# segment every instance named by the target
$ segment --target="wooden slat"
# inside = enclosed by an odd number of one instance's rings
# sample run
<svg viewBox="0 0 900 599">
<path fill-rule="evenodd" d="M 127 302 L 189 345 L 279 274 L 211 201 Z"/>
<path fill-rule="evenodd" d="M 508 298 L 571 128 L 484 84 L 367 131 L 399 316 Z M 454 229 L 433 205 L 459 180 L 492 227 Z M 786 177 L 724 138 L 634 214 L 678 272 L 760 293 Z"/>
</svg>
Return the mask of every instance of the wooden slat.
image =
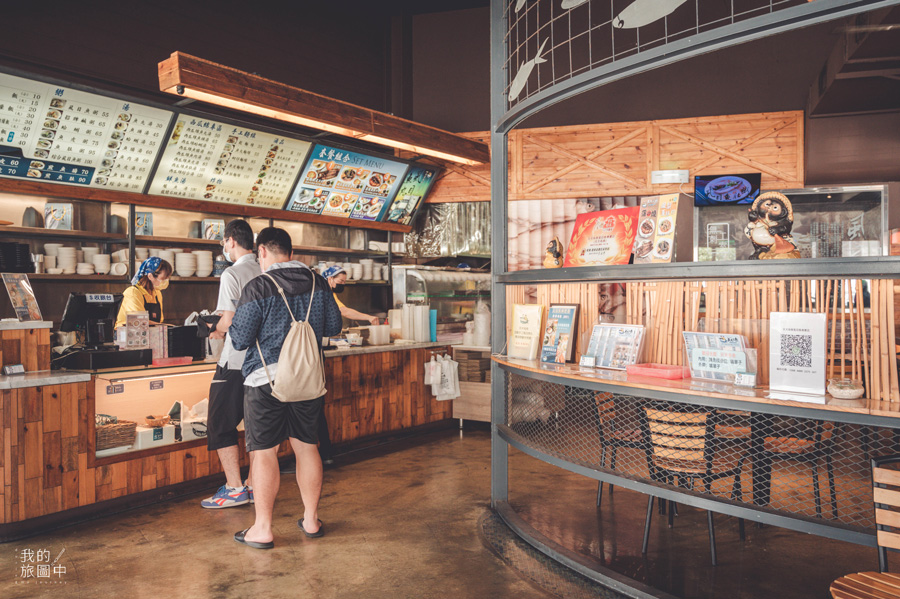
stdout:
<svg viewBox="0 0 900 599">
<path fill-rule="evenodd" d="M 900 486 L 900 471 L 887 469 L 885 468 L 877 467 L 872 469 L 873 482 L 897 486 Z"/>
<path fill-rule="evenodd" d="M 900 512 L 896 512 L 880 508 L 875 508 L 875 520 L 877 524 L 888 526 L 900 530 Z"/>
<path fill-rule="evenodd" d="M 886 531 L 877 531 L 877 541 L 879 546 L 893 549 L 900 550 L 900 534 Z"/>
<path fill-rule="evenodd" d="M 707 414 L 703 413 L 679 412 L 672 412 L 660 410 L 646 409 L 645 411 L 649 419 L 662 422 L 687 423 L 706 423 Z"/>
<path fill-rule="evenodd" d="M 873 490 L 874 502 L 888 505 L 896 507 L 900 507 L 900 491 L 895 491 L 893 490 L 875 487 Z"/>
</svg>

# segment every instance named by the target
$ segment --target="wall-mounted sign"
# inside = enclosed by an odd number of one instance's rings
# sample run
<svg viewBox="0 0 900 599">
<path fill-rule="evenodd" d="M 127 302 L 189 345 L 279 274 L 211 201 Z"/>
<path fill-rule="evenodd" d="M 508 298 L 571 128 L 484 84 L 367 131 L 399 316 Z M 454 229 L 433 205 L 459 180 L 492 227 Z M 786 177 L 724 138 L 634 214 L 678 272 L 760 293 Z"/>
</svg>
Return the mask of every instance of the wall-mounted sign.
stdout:
<svg viewBox="0 0 900 599">
<path fill-rule="evenodd" d="M 375 221 L 381 216 L 385 206 L 394 197 L 407 168 L 406 164 L 325 145 L 316 145 L 303 169 L 299 183 L 284 208 L 291 211 L 346 217 Z"/>
<path fill-rule="evenodd" d="M 167 131 L 173 112 L 64 87 L 0 73 L 0 176 L 137 192 L 143 192 Z"/>
<path fill-rule="evenodd" d="M 384 219 L 385 221 L 406 225 L 410 224 L 417 210 L 422 204 L 437 178 L 439 169 L 435 167 L 428 167 L 417 165 L 411 165 L 402 183 L 398 189 L 397 193 Z"/>
<path fill-rule="evenodd" d="M 203 118 L 180 114 L 164 149 L 160 163 L 149 190 L 150 194 L 243 205 L 253 205 L 271 208 L 281 208 L 289 195 L 299 172 L 299 167 L 306 155 L 311 143 Z"/>
</svg>

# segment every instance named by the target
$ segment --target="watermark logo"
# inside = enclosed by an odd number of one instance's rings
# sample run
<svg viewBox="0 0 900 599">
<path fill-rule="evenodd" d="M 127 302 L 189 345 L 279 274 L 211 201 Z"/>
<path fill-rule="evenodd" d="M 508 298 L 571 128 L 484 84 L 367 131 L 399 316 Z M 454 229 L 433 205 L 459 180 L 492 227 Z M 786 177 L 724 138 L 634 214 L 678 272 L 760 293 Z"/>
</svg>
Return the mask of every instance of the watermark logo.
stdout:
<svg viewBox="0 0 900 599">
<path fill-rule="evenodd" d="M 65 547 L 52 560 L 51 551 L 45 548 L 39 549 L 26 548 L 17 550 L 17 556 L 15 584 L 67 584 L 66 577 L 66 566 L 58 562 L 65 552 Z"/>
</svg>

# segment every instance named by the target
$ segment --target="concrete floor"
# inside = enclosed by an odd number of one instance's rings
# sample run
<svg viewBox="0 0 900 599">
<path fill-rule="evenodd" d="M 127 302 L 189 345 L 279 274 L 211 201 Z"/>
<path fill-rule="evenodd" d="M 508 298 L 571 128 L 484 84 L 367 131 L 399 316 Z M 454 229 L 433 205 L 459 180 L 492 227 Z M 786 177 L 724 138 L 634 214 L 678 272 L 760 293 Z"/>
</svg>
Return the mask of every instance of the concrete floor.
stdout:
<svg viewBox="0 0 900 599">
<path fill-rule="evenodd" d="M 43 597 L 136 598 L 182 597 L 201 598 L 377 598 L 486 597 L 530 599 L 550 596 L 526 581 L 484 546 L 477 523 L 489 506 L 489 433 L 476 430 L 462 438 L 453 430 L 405 441 L 398 450 L 359 460 L 338 458 L 336 466 L 326 470 L 320 513 L 328 534 L 322 539 L 305 539 L 295 523 L 302 510 L 293 475 L 284 474 L 275 513 L 275 550 L 258 551 L 235 543 L 231 536 L 252 523 L 252 506 L 217 510 L 200 509 L 201 494 L 114 516 L 0 546 L 0 596 L 5 599 Z M 62 549 L 66 550 L 58 562 L 66 567 L 65 575 L 51 577 L 67 584 L 20 584 L 20 551 L 48 549 L 53 560 Z"/>
<path fill-rule="evenodd" d="M 251 525 L 251 506 L 212 511 L 199 508 L 200 494 L 0 546 L 0 598 L 38 597 L 143 598 L 166 596 L 199 598 L 360 597 L 368 599 L 408 597 L 545 598 L 552 596 L 530 582 L 543 580 L 532 571 L 546 569 L 546 562 L 530 557 L 510 559 L 510 551 L 487 548 L 482 538 L 492 539 L 478 524 L 488 510 L 490 437 L 486 430 L 467 430 L 463 438 L 453 430 L 421 436 L 383 448 L 343 456 L 327 471 L 320 513 L 328 534 L 322 539 L 306 539 L 296 526 L 301 500 L 292 474 L 284 474 L 276 509 L 276 550 L 259 552 L 233 542 L 233 533 Z M 846 573 L 877 568 L 875 550 L 771 527 L 748 526 L 746 543 L 738 539 L 736 519 L 716 515 L 719 567 L 709 565 L 705 512 L 683 506 L 672 530 L 658 516 L 654 518 L 648 556 L 639 554 L 647 496 L 617 488 L 612 498 L 605 492 L 602 509 L 595 508 L 595 482 L 548 465 L 512 450 L 510 454 L 510 503 L 526 521 L 556 542 L 593 558 L 599 564 L 677 596 L 693 598 L 827 598 L 829 582 Z M 59 584 L 21 584 L 21 550 L 48 550 L 67 569 Z M 559 596 L 598 596 L 591 590 L 575 595 L 555 583 L 541 585 Z"/>
</svg>

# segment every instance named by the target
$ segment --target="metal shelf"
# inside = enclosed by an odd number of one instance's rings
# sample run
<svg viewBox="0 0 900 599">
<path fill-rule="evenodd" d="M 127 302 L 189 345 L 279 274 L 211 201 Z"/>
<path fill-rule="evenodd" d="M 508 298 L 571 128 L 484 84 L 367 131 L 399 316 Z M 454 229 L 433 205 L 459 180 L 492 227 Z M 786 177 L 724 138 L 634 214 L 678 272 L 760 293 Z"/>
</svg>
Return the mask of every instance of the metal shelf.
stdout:
<svg viewBox="0 0 900 599">
<path fill-rule="evenodd" d="M 496 279 L 500 284 L 529 285 L 551 283 L 654 281 L 709 280 L 734 280 L 743 278 L 759 280 L 847 278 L 860 279 L 900 279 L 900 256 L 879 257 L 799 259 L 791 260 L 695 262 L 687 263 L 575 267 L 518 271 L 499 274 Z"/>
<path fill-rule="evenodd" d="M 341 248 L 314 246 L 293 246 L 294 253 L 318 255 L 338 255 L 347 256 L 370 257 L 378 257 L 387 258 L 387 252 L 368 250 L 361 250 L 345 248 Z"/>
<path fill-rule="evenodd" d="M 117 243 L 128 244 L 127 234 L 88 231 L 72 230 L 48 229 L 36 227 L 2 226 L 0 229 L 0 234 L 11 237 L 32 238 L 73 239 L 85 239 L 102 243 Z"/>
</svg>

